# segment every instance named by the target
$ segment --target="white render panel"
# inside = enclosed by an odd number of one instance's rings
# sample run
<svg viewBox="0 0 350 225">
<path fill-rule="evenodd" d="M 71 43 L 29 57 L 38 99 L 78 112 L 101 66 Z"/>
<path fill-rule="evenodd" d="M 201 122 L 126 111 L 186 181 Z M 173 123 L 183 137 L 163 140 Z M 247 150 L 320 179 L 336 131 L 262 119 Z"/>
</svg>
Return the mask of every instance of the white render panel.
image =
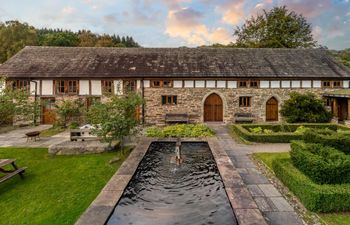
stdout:
<svg viewBox="0 0 350 225">
<path fill-rule="evenodd" d="M 149 88 L 150 86 L 150 80 L 144 80 L 143 83 L 144 81 L 143 85 L 144 83 L 144 88 Z"/>
<path fill-rule="evenodd" d="M 280 81 L 271 81 L 271 88 L 280 88 Z"/>
<path fill-rule="evenodd" d="M 285 80 L 281 82 L 281 87 L 284 88 L 290 88 L 290 84 L 291 82 L 289 80 Z"/>
<path fill-rule="evenodd" d="M 94 95 L 102 95 L 101 80 L 91 80 L 91 94 Z"/>
<path fill-rule="evenodd" d="M 176 88 L 182 88 L 183 86 L 183 81 L 181 80 L 174 80 L 173 83 L 173 87 Z"/>
<path fill-rule="evenodd" d="M 141 87 L 141 80 L 137 80 L 137 89 L 140 89 Z"/>
<path fill-rule="evenodd" d="M 196 80 L 195 83 L 195 87 L 198 88 L 204 88 L 205 86 L 205 81 L 203 80 Z"/>
<path fill-rule="evenodd" d="M 344 82 L 343 80 L 343 88 L 349 88 L 350 86 L 350 81 L 349 80 L 345 80 Z"/>
<path fill-rule="evenodd" d="M 217 88 L 226 88 L 226 81 L 217 81 Z"/>
<path fill-rule="evenodd" d="M 313 81 L 313 88 L 321 88 L 321 81 L 317 80 L 319 81 L 314 80 L 316 81 Z"/>
<path fill-rule="evenodd" d="M 228 81 L 227 83 L 227 87 L 230 88 L 237 88 L 237 81 Z"/>
<path fill-rule="evenodd" d="M 121 80 L 115 80 L 114 83 L 114 91 L 115 95 L 123 95 L 123 81 Z"/>
<path fill-rule="evenodd" d="M 5 81 L 4 80 L 0 80 L 0 95 L 2 93 L 5 88 Z"/>
<path fill-rule="evenodd" d="M 53 80 L 42 80 L 42 95 L 53 95 Z"/>
<path fill-rule="evenodd" d="M 206 83 L 206 87 L 209 88 L 215 88 L 215 82 L 217 81 L 213 80 L 207 80 Z"/>
<path fill-rule="evenodd" d="M 80 80 L 79 83 L 79 95 L 89 95 L 90 93 L 89 80 Z"/>
<path fill-rule="evenodd" d="M 260 88 L 269 88 L 270 86 L 269 87 L 270 82 L 269 81 L 265 81 L 263 80 L 261 81 L 260 82 Z"/>
<path fill-rule="evenodd" d="M 292 84 L 292 88 L 300 88 L 300 81 L 298 80 L 299 81 L 294 81 L 293 79 Z"/>
<path fill-rule="evenodd" d="M 185 88 L 193 88 L 194 86 L 194 81 L 192 80 L 185 80 L 184 85 Z"/>
<path fill-rule="evenodd" d="M 302 88 L 311 88 L 312 86 L 312 81 L 310 80 L 303 80 L 302 83 Z"/>
<path fill-rule="evenodd" d="M 31 95 L 35 95 L 35 82 L 36 82 L 37 85 L 36 94 L 39 95 L 40 93 L 40 81 L 38 80 L 34 80 L 36 81 L 34 82 L 32 81 L 30 81 L 30 93 Z M 1 91 L 1 86 L 0 88 L 0 93 Z"/>
</svg>

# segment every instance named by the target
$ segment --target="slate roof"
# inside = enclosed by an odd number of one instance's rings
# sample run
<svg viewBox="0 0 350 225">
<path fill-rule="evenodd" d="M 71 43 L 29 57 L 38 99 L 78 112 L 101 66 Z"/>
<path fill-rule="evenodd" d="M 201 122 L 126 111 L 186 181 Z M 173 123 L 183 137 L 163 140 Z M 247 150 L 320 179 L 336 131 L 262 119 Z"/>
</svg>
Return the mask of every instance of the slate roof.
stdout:
<svg viewBox="0 0 350 225">
<path fill-rule="evenodd" d="M 346 98 L 350 98 L 350 90 L 348 89 L 343 89 L 341 90 L 340 90 L 329 92 L 324 93 L 323 96 L 328 97 L 337 97 Z"/>
<path fill-rule="evenodd" d="M 220 77 L 225 78 L 329 78 L 350 78 L 350 70 L 339 62 L 325 50 L 317 49 L 251 49 L 229 48 L 91 48 L 69 47 L 26 47 L 0 66 L 0 74 L 13 77 L 48 78 L 59 77 L 92 78 L 123 77 L 147 77 L 210 78 Z"/>
</svg>

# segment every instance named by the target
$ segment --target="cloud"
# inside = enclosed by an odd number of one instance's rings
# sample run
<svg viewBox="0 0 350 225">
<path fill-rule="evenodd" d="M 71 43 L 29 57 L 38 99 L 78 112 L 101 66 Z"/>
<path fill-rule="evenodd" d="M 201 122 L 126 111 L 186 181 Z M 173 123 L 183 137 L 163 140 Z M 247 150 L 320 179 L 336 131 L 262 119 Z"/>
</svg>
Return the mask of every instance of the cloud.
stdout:
<svg viewBox="0 0 350 225">
<path fill-rule="evenodd" d="M 321 0 L 306 0 L 308 1 L 302 0 L 280 0 L 282 1 L 278 1 L 279 5 L 286 5 L 289 9 L 302 14 L 307 17 L 315 17 L 320 15 L 325 11 L 331 8 L 332 6 L 332 0 L 325 0 L 319 1 Z"/>
<path fill-rule="evenodd" d="M 68 7 L 64 7 L 61 12 L 66 15 L 68 15 L 72 14 L 76 11 L 75 8 L 74 8 L 70 6 L 66 6 Z"/>
<path fill-rule="evenodd" d="M 232 25 L 236 25 L 244 19 L 244 10 L 245 0 L 227 0 L 222 3 L 224 4 L 219 5 L 216 7 L 218 12 L 220 12 L 222 15 L 222 22 L 228 24 Z"/>
<path fill-rule="evenodd" d="M 169 10 L 168 15 L 165 33 L 171 37 L 182 38 L 188 43 L 192 45 L 205 45 L 211 43 L 219 43 L 228 44 L 232 39 L 231 35 L 224 29 L 220 27 L 211 31 L 205 24 L 201 23 L 201 19 L 205 16 L 203 14 L 197 11 L 190 8 L 184 8 L 177 10 Z"/>
<path fill-rule="evenodd" d="M 320 41 L 321 41 L 323 36 L 322 32 L 323 32 L 322 28 L 319 26 L 315 26 L 314 28 L 313 26 L 312 34 L 315 40 Z"/>
</svg>

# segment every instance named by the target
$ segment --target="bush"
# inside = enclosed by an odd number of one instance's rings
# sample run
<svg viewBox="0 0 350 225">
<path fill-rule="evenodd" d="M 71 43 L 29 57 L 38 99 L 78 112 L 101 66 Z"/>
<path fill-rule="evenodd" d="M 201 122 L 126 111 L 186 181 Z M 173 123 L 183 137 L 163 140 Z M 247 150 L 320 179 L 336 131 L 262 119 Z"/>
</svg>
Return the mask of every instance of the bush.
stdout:
<svg viewBox="0 0 350 225">
<path fill-rule="evenodd" d="M 348 133 L 342 132 L 336 133 L 338 132 L 316 130 L 309 130 L 304 133 L 303 140 L 308 143 L 315 143 L 324 144 L 322 145 L 333 147 L 345 153 L 346 154 L 350 154 L 350 137 Z"/>
<path fill-rule="evenodd" d="M 291 151 L 290 153 L 293 164 L 297 168 L 315 182 L 321 184 L 333 184 L 350 183 L 350 156 L 345 155 L 343 152 L 337 150 L 337 149 L 319 144 L 315 144 L 305 143 L 300 141 L 296 141 L 291 143 Z"/>
<path fill-rule="evenodd" d="M 282 106 L 281 113 L 288 123 L 297 123 L 301 122 L 314 123 L 325 123 L 330 121 L 332 117 L 332 113 L 326 109 L 324 101 L 322 99 L 318 99 L 315 95 L 311 93 L 303 94 L 296 92 L 292 92 L 289 99 L 284 102 Z"/>
<path fill-rule="evenodd" d="M 168 137 L 210 137 L 214 135 L 214 133 L 208 126 L 201 124 L 194 125 L 192 124 L 180 124 L 176 125 L 172 125 L 163 127 L 151 127 L 147 129 L 146 130 L 146 136 L 151 137 L 159 137 L 163 138 Z"/>
<path fill-rule="evenodd" d="M 350 184 L 332 185 L 320 185 L 316 184 L 306 176 L 300 172 L 297 168 L 294 167 L 290 159 L 282 159 L 280 160 L 274 160 L 272 163 L 273 170 L 277 177 L 299 198 L 306 208 L 312 211 L 319 212 L 329 212 L 350 211 Z"/>
</svg>

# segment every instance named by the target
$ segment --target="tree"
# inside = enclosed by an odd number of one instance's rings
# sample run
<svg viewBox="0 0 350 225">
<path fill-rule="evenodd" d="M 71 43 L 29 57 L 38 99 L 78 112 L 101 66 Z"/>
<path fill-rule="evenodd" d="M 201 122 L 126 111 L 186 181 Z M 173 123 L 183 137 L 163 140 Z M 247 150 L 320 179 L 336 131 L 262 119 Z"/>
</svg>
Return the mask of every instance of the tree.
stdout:
<svg viewBox="0 0 350 225">
<path fill-rule="evenodd" d="M 84 31 L 79 32 L 78 36 L 79 38 L 79 47 L 94 47 L 96 44 L 97 38 L 95 34 L 91 33 L 91 31 L 87 31 L 83 30 Z"/>
<path fill-rule="evenodd" d="M 112 38 L 108 35 L 102 35 L 104 36 L 100 36 L 97 41 L 96 43 L 96 47 L 113 47 L 113 42 Z"/>
<path fill-rule="evenodd" d="M 332 113 L 326 109 L 325 104 L 323 100 L 316 97 L 314 94 L 310 93 L 303 94 L 295 92 L 290 93 L 290 98 L 283 103 L 281 111 L 282 116 L 286 119 L 287 122 L 292 123 L 304 122 L 311 123 L 320 123 L 329 122 L 332 117 Z"/>
<path fill-rule="evenodd" d="M 317 43 L 313 38 L 311 26 L 303 16 L 293 11 L 288 11 L 285 5 L 281 7 L 275 7 L 269 11 L 263 11 L 263 13 L 246 21 L 242 27 L 237 27 L 234 32 L 234 36 L 237 38 L 236 43 L 236 47 L 253 48 L 306 48 L 315 47 Z"/>
<path fill-rule="evenodd" d="M 90 108 L 87 114 L 88 120 L 90 123 L 96 126 L 98 125 L 101 129 L 96 129 L 94 130 L 96 134 L 111 145 L 113 140 L 119 141 L 122 145 L 123 138 L 133 133 L 135 127 L 138 123 L 135 117 L 135 112 L 138 106 L 142 105 L 142 98 L 138 95 L 130 94 L 126 96 L 112 96 L 109 101 L 104 103 L 100 102 L 95 102 Z"/>
<path fill-rule="evenodd" d="M 76 118 L 80 117 L 83 113 L 84 105 L 80 99 L 71 100 L 69 99 L 63 99 L 62 101 L 55 105 L 56 109 L 56 112 L 59 118 L 60 123 L 63 127 L 67 127 L 67 123 L 73 119 Z"/>
<path fill-rule="evenodd" d="M 4 62 L 26 46 L 30 46 L 37 45 L 37 35 L 36 31 L 34 27 L 30 26 L 26 23 L 21 23 L 18 21 L 8 21 L 4 23 L 0 23 L 0 63 Z"/>
<path fill-rule="evenodd" d="M 79 40 L 78 35 L 72 32 L 66 31 L 64 32 L 60 32 L 50 33 L 46 34 L 43 38 L 42 45 L 47 46 L 64 46 L 71 47 L 78 46 Z"/>
</svg>

